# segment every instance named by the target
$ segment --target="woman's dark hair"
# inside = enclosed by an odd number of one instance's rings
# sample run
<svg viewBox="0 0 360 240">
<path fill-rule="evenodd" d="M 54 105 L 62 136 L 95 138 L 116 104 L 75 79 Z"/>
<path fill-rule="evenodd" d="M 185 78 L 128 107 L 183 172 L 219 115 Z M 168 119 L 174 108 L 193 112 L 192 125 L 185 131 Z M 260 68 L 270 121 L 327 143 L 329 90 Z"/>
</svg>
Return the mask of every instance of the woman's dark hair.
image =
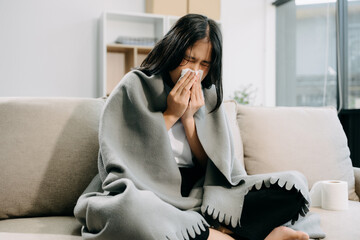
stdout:
<svg viewBox="0 0 360 240">
<path fill-rule="evenodd" d="M 185 55 L 186 50 L 194 45 L 196 41 L 206 38 L 208 38 L 212 46 L 211 59 L 211 65 L 208 74 L 202 82 L 202 86 L 209 89 L 214 83 L 216 90 L 217 98 L 217 102 L 212 112 L 219 108 L 223 100 L 222 77 L 222 37 L 221 32 L 215 21 L 199 14 L 188 14 L 179 19 L 166 35 L 158 42 L 142 63 L 139 69 L 147 75 L 152 75 L 161 74 L 166 79 L 170 79 L 169 71 L 173 70 L 180 65 Z"/>
</svg>

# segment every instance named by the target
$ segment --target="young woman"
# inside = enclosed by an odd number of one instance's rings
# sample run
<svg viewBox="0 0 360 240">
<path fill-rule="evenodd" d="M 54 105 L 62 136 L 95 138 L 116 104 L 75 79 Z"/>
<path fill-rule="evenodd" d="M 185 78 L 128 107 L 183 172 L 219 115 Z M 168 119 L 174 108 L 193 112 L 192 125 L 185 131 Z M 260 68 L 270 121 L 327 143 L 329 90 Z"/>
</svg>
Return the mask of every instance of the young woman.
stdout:
<svg viewBox="0 0 360 240">
<path fill-rule="evenodd" d="M 309 239 L 309 235 L 302 231 L 296 231 L 283 225 L 289 222 L 293 224 L 308 211 L 307 180 L 297 172 L 286 172 L 247 176 L 243 167 L 234 156 L 231 135 L 222 106 L 222 38 L 219 28 L 213 20 L 201 15 L 190 14 L 181 18 L 161 41 L 160 40 L 138 69 L 128 73 L 111 94 L 104 108 L 100 123 L 99 138 L 99 173 L 79 199 L 74 211 L 76 217 L 83 225 L 82 234 L 85 239 L 247 239 L 255 240 L 260 239 Z M 301 224 L 306 231 L 306 221 Z"/>
</svg>

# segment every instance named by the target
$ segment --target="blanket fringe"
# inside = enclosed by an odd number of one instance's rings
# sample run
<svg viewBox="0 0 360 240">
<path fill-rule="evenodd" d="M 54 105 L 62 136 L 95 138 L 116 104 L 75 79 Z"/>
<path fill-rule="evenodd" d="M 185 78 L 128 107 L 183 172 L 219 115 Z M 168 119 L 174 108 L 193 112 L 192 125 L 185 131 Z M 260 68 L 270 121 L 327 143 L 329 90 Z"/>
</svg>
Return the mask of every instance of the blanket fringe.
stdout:
<svg viewBox="0 0 360 240">
<path fill-rule="evenodd" d="M 255 188 L 259 190 L 265 186 L 266 188 L 270 188 L 270 186 L 277 185 L 282 188 L 288 191 L 292 190 L 294 187 L 297 191 L 297 192 L 302 194 L 304 200 L 304 204 L 299 211 L 298 214 L 291 219 L 291 223 L 292 225 L 298 220 L 300 216 L 304 217 L 309 211 L 310 203 L 306 197 L 306 193 L 303 193 L 301 188 L 294 183 L 289 182 L 278 177 L 271 177 L 268 181 L 262 180 L 257 182 L 246 189 L 244 196 L 248 194 L 248 192 Z M 212 217 L 216 221 L 227 226 L 232 226 L 230 227 L 236 228 L 237 226 L 241 227 L 240 216 L 228 215 L 220 212 L 220 210 L 213 206 L 209 205 L 203 206 L 201 207 L 201 211 L 204 215 L 206 214 Z M 242 204 L 238 207 L 242 207 Z"/>
<path fill-rule="evenodd" d="M 175 233 L 175 236 L 166 236 L 166 239 L 169 240 L 187 240 L 194 239 L 198 236 L 207 231 L 205 230 L 209 227 L 210 227 L 208 223 L 206 221 L 202 220 L 199 222 L 195 223 L 195 225 L 191 225 L 183 228 L 179 231 Z"/>
</svg>

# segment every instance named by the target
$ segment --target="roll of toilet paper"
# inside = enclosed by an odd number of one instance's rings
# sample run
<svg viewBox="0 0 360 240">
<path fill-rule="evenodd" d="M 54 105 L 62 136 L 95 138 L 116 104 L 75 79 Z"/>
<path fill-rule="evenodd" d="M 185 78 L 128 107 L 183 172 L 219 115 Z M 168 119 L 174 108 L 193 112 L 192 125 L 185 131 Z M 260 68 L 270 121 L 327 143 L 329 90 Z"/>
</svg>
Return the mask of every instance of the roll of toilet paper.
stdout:
<svg viewBox="0 0 360 240">
<path fill-rule="evenodd" d="M 335 180 L 330 180 L 326 181 L 320 181 L 315 183 L 312 188 L 310 192 L 311 203 L 311 207 L 320 207 L 324 209 L 331 210 L 344 210 L 348 209 L 348 187 L 347 182 L 343 181 Z"/>
<path fill-rule="evenodd" d="M 324 183 L 323 181 L 322 192 L 322 208 L 330 210 L 344 210 L 348 209 L 348 187 L 347 182 L 341 181 L 325 181 Z"/>
</svg>

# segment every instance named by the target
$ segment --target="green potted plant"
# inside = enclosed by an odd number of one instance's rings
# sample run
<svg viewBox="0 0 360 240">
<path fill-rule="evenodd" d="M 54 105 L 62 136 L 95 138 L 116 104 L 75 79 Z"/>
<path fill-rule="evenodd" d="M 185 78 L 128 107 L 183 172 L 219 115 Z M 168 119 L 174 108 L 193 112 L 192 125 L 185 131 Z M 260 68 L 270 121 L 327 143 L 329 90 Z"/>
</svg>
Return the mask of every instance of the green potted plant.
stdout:
<svg viewBox="0 0 360 240">
<path fill-rule="evenodd" d="M 254 100 L 255 98 L 256 88 L 255 90 L 252 84 L 247 84 L 249 85 L 241 86 L 238 90 L 234 91 L 233 96 L 230 97 L 230 98 L 235 100 L 237 103 L 245 105 L 251 104 Z"/>
</svg>

